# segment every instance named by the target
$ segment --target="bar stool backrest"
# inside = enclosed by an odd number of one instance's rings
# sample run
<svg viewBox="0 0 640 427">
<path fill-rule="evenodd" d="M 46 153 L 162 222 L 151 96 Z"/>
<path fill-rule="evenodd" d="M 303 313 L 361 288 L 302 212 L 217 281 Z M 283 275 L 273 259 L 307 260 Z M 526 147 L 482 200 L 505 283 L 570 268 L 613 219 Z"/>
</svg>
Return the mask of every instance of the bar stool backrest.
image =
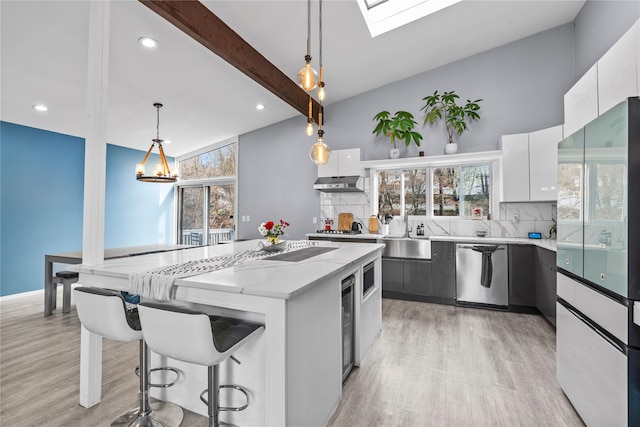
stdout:
<svg viewBox="0 0 640 427">
<path fill-rule="evenodd" d="M 83 326 L 89 331 L 107 338 L 120 341 L 130 341 L 141 340 L 143 337 L 139 323 L 136 318 L 132 319 L 132 314 L 137 315 L 137 313 L 132 313 L 128 312 L 123 298 L 118 293 L 100 288 L 82 287 L 78 287 L 73 290 L 78 316 Z"/>
<path fill-rule="evenodd" d="M 225 359 L 228 352 L 219 353 L 214 344 L 210 318 L 207 314 L 186 308 L 168 304 L 150 303 L 144 302 L 139 307 L 139 311 L 145 342 L 155 352 L 175 359 L 206 366 L 217 365 Z"/>
</svg>

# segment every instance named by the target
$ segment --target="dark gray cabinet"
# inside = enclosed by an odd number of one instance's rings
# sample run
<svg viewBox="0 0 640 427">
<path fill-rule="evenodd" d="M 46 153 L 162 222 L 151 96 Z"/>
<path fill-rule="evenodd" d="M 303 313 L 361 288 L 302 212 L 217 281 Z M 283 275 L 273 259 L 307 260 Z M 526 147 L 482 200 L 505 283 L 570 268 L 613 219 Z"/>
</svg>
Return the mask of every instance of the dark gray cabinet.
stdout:
<svg viewBox="0 0 640 427">
<path fill-rule="evenodd" d="M 400 259 L 386 258 L 382 258 L 382 286 L 383 292 L 387 291 L 396 292 L 404 292 L 404 261 Z"/>
<path fill-rule="evenodd" d="M 455 255 L 456 247 L 454 242 L 432 241 L 431 245 L 432 267 L 432 284 L 431 295 L 435 298 L 440 299 L 444 302 L 455 303 L 456 293 L 456 274 Z"/>
<path fill-rule="evenodd" d="M 536 259 L 536 251 L 537 247 L 529 245 L 508 245 L 509 285 L 509 306 L 536 307 L 536 283 L 534 274 L 535 268 L 533 261 Z"/>
<path fill-rule="evenodd" d="M 431 296 L 432 274 L 432 264 L 430 260 L 404 260 L 404 292 L 415 295 L 427 296 Z"/>
<path fill-rule="evenodd" d="M 442 303 L 455 304 L 455 242 L 447 242 L 431 241 L 431 260 L 425 259 L 415 259 L 383 257 L 382 262 L 383 269 L 382 278 L 383 297 Z"/>
<path fill-rule="evenodd" d="M 430 295 L 431 285 L 431 261 L 427 260 L 388 258 L 383 258 L 382 263 L 382 287 L 387 297 L 403 297 L 400 294 L 424 296 Z"/>
<path fill-rule="evenodd" d="M 556 322 L 556 292 L 557 288 L 556 283 L 556 254 L 549 250 L 539 247 L 536 248 L 535 276 L 536 284 L 535 288 L 536 292 L 536 306 L 541 313 L 555 326 Z"/>
</svg>

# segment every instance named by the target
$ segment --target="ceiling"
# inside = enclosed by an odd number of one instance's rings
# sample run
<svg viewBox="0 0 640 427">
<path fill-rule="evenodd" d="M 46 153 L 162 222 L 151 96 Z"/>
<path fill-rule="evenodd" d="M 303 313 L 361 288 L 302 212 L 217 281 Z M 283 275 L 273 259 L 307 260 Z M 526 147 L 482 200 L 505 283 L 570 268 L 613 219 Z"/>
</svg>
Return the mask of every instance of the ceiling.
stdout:
<svg viewBox="0 0 640 427">
<path fill-rule="evenodd" d="M 109 143 L 146 151 L 155 135 L 156 119 L 154 101 L 165 104 L 160 113 L 160 137 L 172 142 L 164 147 L 168 155 L 179 156 L 220 141 L 299 115 L 294 109 L 222 60 L 136 0 L 112 1 L 111 10 L 107 135 Z M 372 39 L 356 1 L 323 0 L 323 57 L 327 95 L 325 106 L 338 101 L 574 20 L 585 1 L 536 0 L 496 1 L 467 0 Z M 1 120 L 42 129 L 83 137 L 87 126 L 85 108 L 89 1 L 16 1 L 0 0 L 1 34 Z M 304 63 L 306 44 L 306 2 L 302 0 L 274 1 L 233 1 L 203 0 L 204 4 L 277 67 L 293 79 Z M 317 64 L 317 3 L 313 0 L 312 56 Z M 140 36 L 151 36 L 160 43 L 156 50 L 145 50 L 137 43 Z M 47 105 L 50 111 L 38 113 L 30 107 L 38 102 Z M 255 104 L 265 104 L 265 110 L 256 111 Z M 306 121 L 301 117 L 301 130 Z"/>
</svg>

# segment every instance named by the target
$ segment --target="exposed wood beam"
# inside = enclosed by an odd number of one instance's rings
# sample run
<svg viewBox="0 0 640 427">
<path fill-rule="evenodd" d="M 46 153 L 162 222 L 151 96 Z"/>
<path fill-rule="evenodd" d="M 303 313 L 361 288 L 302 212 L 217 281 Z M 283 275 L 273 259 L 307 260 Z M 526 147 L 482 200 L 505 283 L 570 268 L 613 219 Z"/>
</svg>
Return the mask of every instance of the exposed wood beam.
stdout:
<svg viewBox="0 0 640 427">
<path fill-rule="evenodd" d="M 194 39 L 294 108 L 306 117 L 308 113 L 309 94 L 302 89 L 298 85 L 263 56 L 212 12 L 203 4 L 196 0 L 173 1 L 169 0 L 138 0 L 143 4 Z M 317 123 L 320 105 L 314 98 L 313 103 L 313 116 Z"/>
</svg>

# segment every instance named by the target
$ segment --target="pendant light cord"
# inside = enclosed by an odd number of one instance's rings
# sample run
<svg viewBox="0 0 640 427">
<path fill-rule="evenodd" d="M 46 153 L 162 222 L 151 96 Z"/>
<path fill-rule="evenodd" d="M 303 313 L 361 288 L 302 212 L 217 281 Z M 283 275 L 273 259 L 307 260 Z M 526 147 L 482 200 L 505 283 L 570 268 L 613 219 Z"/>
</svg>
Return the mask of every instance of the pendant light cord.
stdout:
<svg viewBox="0 0 640 427">
<path fill-rule="evenodd" d="M 311 0 L 308 0 L 308 8 L 307 6 L 308 12 L 308 20 L 307 24 L 308 28 L 307 47 L 307 56 L 310 56 L 311 48 Z"/>
<path fill-rule="evenodd" d="M 322 67 L 322 17 L 323 16 L 322 9 L 322 0 L 319 0 L 319 65 L 321 69 Z"/>
</svg>

